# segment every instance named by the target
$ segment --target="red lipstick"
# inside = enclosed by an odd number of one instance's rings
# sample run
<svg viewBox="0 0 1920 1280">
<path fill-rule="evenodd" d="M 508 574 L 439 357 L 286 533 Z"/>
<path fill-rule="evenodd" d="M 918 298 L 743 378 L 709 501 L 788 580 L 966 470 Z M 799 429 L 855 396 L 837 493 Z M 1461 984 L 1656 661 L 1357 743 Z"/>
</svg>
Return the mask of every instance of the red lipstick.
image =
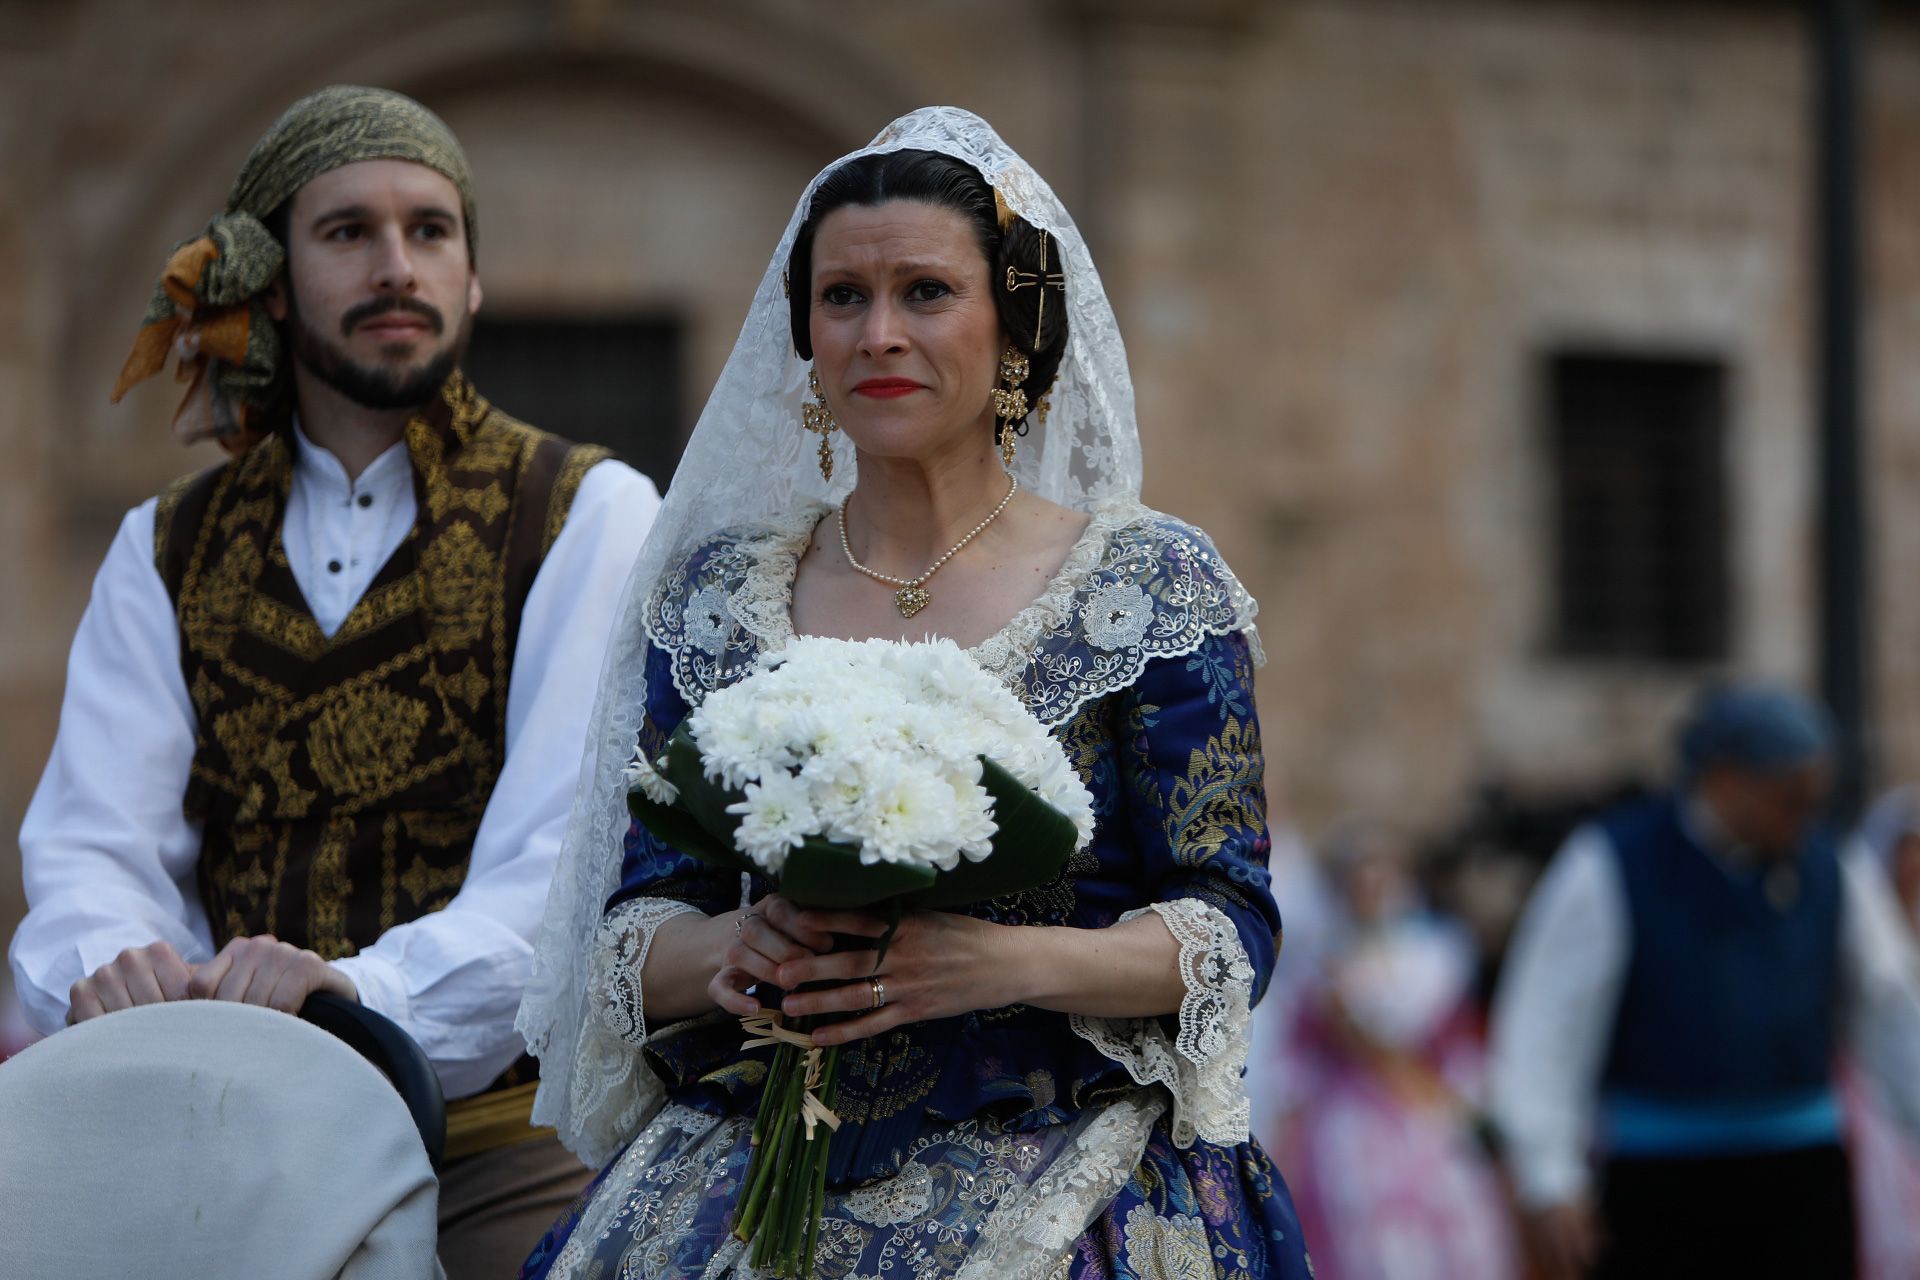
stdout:
<svg viewBox="0 0 1920 1280">
<path fill-rule="evenodd" d="M 857 394 L 862 394 L 877 398 L 896 398 L 921 389 L 921 384 L 905 378 L 892 377 L 868 379 L 857 384 L 852 389 Z"/>
</svg>

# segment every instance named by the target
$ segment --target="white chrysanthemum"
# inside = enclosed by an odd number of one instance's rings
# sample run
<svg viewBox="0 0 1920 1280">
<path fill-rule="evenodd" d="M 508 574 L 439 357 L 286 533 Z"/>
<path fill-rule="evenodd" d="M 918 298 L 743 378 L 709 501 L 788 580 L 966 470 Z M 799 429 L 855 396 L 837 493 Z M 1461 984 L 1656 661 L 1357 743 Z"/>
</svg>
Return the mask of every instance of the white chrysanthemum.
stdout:
<svg viewBox="0 0 1920 1280">
<path fill-rule="evenodd" d="M 791 849 L 799 846 L 817 830 L 818 819 L 812 808 L 808 787 L 796 777 L 782 770 L 772 770 L 757 782 L 749 782 L 743 790 L 744 800 L 728 806 L 727 812 L 743 816 L 735 835 L 736 847 L 771 873 L 779 873 Z"/>
<path fill-rule="evenodd" d="M 959 863 L 959 850 L 950 833 L 965 817 L 953 788 L 943 779 L 921 770 L 901 769 L 875 780 L 859 810 L 851 816 L 850 826 L 859 838 L 861 862 L 868 864 L 882 862 L 929 865 L 948 871 Z"/>
<path fill-rule="evenodd" d="M 670 805 L 677 801 L 679 794 L 678 788 L 664 777 L 654 763 L 640 753 L 626 768 L 624 772 L 628 790 L 638 789 L 650 800 L 657 804 Z"/>
<path fill-rule="evenodd" d="M 711 694 L 689 719 L 708 776 L 749 796 L 731 810 L 744 816 L 737 843 L 755 860 L 776 870 L 790 849 L 812 834 L 859 846 L 866 862 L 904 862 L 950 869 L 962 858 L 984 858 L 997 829 L 991 799 L 980 784 L 980 757 L 989 757 L 1072 819 L 1083 846 L 1092 833 L 1091 798 L 1056 741 L 1009 692 L 948 639 L 917 644 L 804 637 L 774 655 L 763 655 L 749 678 Z"/>
</svg>

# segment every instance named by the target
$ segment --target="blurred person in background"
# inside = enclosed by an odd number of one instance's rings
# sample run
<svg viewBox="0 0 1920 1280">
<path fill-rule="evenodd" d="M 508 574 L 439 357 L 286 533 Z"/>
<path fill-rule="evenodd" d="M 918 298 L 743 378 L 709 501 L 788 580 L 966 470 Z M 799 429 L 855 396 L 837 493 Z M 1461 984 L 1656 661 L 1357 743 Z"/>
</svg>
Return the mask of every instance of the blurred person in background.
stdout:
<svg viewBox="0 0 1920 1280">
<path fill-rule="evenodd" d="M 1920 1275 L 1920 1145 L 1902 1130 L 1889 1103 L 1872 1080 L 1850 1066 L 1843 1076 L 1850 1154 L 1854 1165 L 1863 1280 L 1909 1280 Z M 1890 790 L 1877 801 L 1862 822 L 1849 853 L 1886 876 L 1911 939 L 1920 942 L 1920 787 L 1909 785 Z"/>
<path fill-rule="evenodd" d="M 1864 819 L 1856 836 L 1857 854 L 1876 868 L 1886 879 L 1900 907 L 1904 925 L 1912 937 L 1920 938 L 1920 786 L 1910 784 L 1892 789 L 1878 799 Z"/>
<path fill-rule="evenodd" d="M 1497 1168 L 1479 1137 L 1484 1051 L 1473 995 L 1478 956 L 1464 927 L 1427 909 L 1410 873 L 1411 852 L 1397 835 L 1374 823 L 1351 819 L 1332 830 L 1325 842 L 1325 869 L 1334 893 L 1319 971 L 1300 996 L 1286 1055 L 1292 1111 L 1276 1127 L 1276 1161 L 1294 1180 L 1303 1229 L 1314 1243 L 1317 1268 L 1328 1280 L 1499 1280 L 1519 1274 L 1518 1240 Z"/>
<path fill-rule="evenodd" d="M 232 456 L 130 511 L 106 557 L 74 642 L 57 739 L 20 834 L 28 912 L 9 949 L 18 995 L 40 1033 L 131 1007 L 196 997 L 296 1010 L 317 990 L 360 1001 L 399 1023 L 432 1058 L 452 1103 L 440 1205 L 443 1257 L 452 1276 L 504 1275 L 586 1178 L 583 1168 L 529 1121 L 534 1077 L 513 1022 L 574 787 L 612 606 L 660 499 L 651 483 L 598 448 L 573 445 L 494 411 L 459 370 L 480 297 L 468 163 L 448 127 L 418 102 L 385 90 L 335 86 L 295 102 L 251 151 L 221 214 L 169 260 L 115 395 L 176 359 L 189 390 L 173 425 L 184 441 L 215 438 Z"/>
<path fill-rule="evenodd" d="M 1315 855 L 1295 824 L 1270 817 L 1272 841 L 1267 862 L 1273 895 L 1284 925 L 1284 945 L 1277 955 L 1265 997 L 1252 1010 L 1248 1064 L 1244 1080 L 1254 1133 L 1272 1149 L 1281 1134 L 1283 1122 L 1304 1102 L 1305 1065 L 1297 1060 L 1298 1040 L 1294 1033 L 1302 1003 L 1321 983 L 1325 957 L 1341 911 Z M 1270 807 L 1279 807 L 1269 783 Z"/>
<path fill-rule="evenodd" d="M 1825 712 L 1794 691 L 1765 683 L 1729 683 L 1705 691 L 1679 732 L 1680 777 L 1671 792 L 1618 807 L 1575 832 L 1554 859 L 1521 919 L 1493 1012 L 1492 1103 L 1543 1269 L 1551 1276 L 1854 1276 L 1857 1257 L 1851 1176 L 1834 1076 L 1835 1055 L 1849 1050 L 1877 1082 L 1905 1129 L 1920 1134 L 1920 1003 L 1910 946 L 1881 878 L 1859 858 L 1842 858 L 1818 817 L 1828 794 L 1833 741 Z M 1588 1153 L 1599 1154 L 1597 1193 Z"/>
</svg>

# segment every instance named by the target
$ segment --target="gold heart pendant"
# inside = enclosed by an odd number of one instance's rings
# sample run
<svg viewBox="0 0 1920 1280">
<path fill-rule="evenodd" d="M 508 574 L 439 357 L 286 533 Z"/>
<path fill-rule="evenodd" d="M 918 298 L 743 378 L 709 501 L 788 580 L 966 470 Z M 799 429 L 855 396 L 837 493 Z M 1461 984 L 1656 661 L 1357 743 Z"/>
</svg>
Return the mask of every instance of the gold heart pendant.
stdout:
<svg viewBox="0 0 1920 1280">
<path fill-rule="evenodd" d="M 917 585 L 909 585 L 896 592 L 896 601 L 900 614 L 905 618 L 911 618 L 927 606 L 931 600 L 930 594 L 923 588 Z"/>
</svg>

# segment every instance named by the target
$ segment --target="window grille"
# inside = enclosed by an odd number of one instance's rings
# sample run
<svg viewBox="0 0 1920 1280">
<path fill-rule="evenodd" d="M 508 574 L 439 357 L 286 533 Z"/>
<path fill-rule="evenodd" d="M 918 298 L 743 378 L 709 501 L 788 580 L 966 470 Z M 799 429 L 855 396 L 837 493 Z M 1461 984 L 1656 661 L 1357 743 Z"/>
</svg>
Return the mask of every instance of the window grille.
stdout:
<svg viewBox="0 0 1920 1280">
<path fill-rule="evenodd" d="M 1726 379 L 1722 361 L 1678 356 L 1560 351 L 1547 356 L 1547 410 L 1554 485 L 1555 650 L 1567 656 L 1684 665 L 1716 661 L 1727 656 L 1729 629 L 1725 453 Z"/>
<path fill-rule="evenodd" d="M 683 446 L 681 324 L 659 316 L 493 316 L 483 312 L 476 320 L 465 366 L 479 392 L 502 410 L 530 424 L 576 441 L 606 444 L 665 491 Z"/>
</svg>

